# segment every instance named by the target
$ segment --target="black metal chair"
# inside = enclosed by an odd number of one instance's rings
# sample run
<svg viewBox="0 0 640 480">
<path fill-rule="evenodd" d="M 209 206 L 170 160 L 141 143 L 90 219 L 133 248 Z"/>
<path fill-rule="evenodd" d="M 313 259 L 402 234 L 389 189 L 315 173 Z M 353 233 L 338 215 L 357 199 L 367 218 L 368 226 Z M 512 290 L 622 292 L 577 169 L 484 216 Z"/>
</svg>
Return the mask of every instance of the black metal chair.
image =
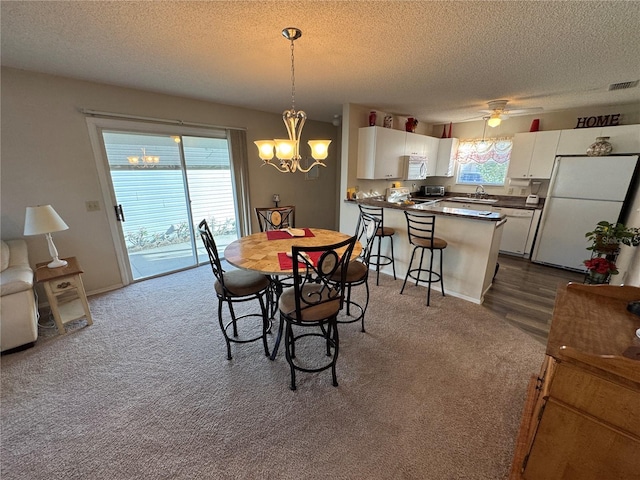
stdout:
<svg viewBox="0 0 640 480">
<path fill-rule="evenodd" d="M 296 390 L 296 371 L 317 372 L 330 368 L 332 372 L 333 385 L 337 387 L 336 366 L 339 350 L 339 338 L 337 324 L 337 315 L 343 306 L 346 272 L 356 240 L 356 236 L 331 245 L 309 247 L 292 247 L 294 286 L 285 290 L 279 298 L 280 321 L 285 323 L 285 355 L 290 367 L 291 377 L 291 389 Z M 302 338 L 318 337 L 322 339 L 326 354 L 330 359 L 329 363 L 320 362 L 313 355 L 313 347 L 305 342 L 304 359 L 296 359 L 296 345 Z M 333 280 L 338 272 L 341 281 Z M 317 261 L 312 261 L 317 256 Z"/>
<path fill-rule="evenodd" d="M 376 238 L 378 239 L 377 254 L 371 254 L 371 264 L 376 266 L 376 285 L 379 285 L 379 281 L 380 265 L 392 265 L 394 281 L 396 277 L 393 244 L 393 237 L 395 234 L 395 229 L 388 227 L 384 227 L 384 209 L 380 207 L 359 204 L 360 213 L 366 213 L 380 219 L 380 226 L 376 232 Z M 381 254 L 381 243 L 383 238 L 390 238 L 391 254 L 390 256 Z"/>
<path fill-rule="evenodd" d="M 431 284 L 436 282 L 440 283 L 442 295 L 445 296 L 442 274 L 443 251 L 447 246 L 446 240 L 435 237 L 435 215 L 427 215 L 410 212 L 405 210 L 408 228 L 408 235 L 410 244 L 414 246 L 405 279 L 400 293 L 403 293 L 408 278 L 414 278 L 416 287 L 419 281 L 428 283 L 427 294 L 427 301 L 426 305 L 430 306 L 430 300 Z M 434 251 L 438 250 L 440 254 L 440 267 L 438 272 L 433 272 Z M 428 269 L 422 267 L 425 250 L 430 251 L 430 261 Z M 413 263 L 414 257 L 418 249 L 421 251 L 420 260 L 417 268 L 411 268 Z M 420 273 L 428 273 L 428 278 L 421 277 Z"/>
<path fill-rule="evenodd" d="M 259 224 L 260 232 L 263 232 L 295 227 L 295 206 L 285 206 L 281 207 L 256 207 L 255 212 Z M 275 312 L 280 294 L 283 288 L 293 286 L 293 281 L 292 276 L 284 275 L 273 275 L 269 277 L 271 281 L 271 300 L 272 308 L 271 317 L 275 316 Z"/>
<path fill-rule="evenodd" d="M 268 313 L 270 285 L 270 281 L 267 276 L 249 271 L 239 270 L 223 271 L 214 238 L 206 221 L 202 220 L 198 226 L 199 232 L 209 257 L 210 263 L 215 277 L 214 290 L 218 299 L 218 316 L 220 327 L 225 339 L 227 350 L 227 359 L 231 360 L 231 342 L 238 343 L 248 343 L 262 339 L 265 355 L 270 356 L 267 341 L 267 334 L 270 327 L 270 321 Z M 258 316 L 262 321 L 261 334 L 247 338 L 239 337 L 238 330 L 238 321 Z M 236 303 L 252 301 L 257 300 L 260 306 L 260 313 L 252 313 L 236 316 L 233 305 Z M 226 324 L 223 315 L 223 306 L 225 302 L 228 306 L 231 318 Z"/>
<path fill-rule="evenodd" d="M 261 232 L 272 230 L 279 230 L 291 227 L 291 228 L 295 227 L 295 206 L 285 206 L 281 207 L 256 207 L 255 210 Z"/>
<path fill-rule="evenodd" d="M 368 282 L 369 267 L 376 234 L 380 227 L 381 219 L 367 213 L 361 212 L 356 229 L 356 235 L 357 239 L 361 244 L 363 249 L 359 257 L 351 261 L 348 265 L 345 282 L 346 296 L 344 312 L 346 316 L 342 314 L 338 317 L 338 323 L 352 323 L 361 320 L 361 331 L 365 332 L 364 320 L 370 297 Z M 364 305 L 361 305 L 351 299 L 352 288 L 365 284 L 366 295 Z M 359 314 L 351 319 L 351 307 L 358 309 Z M 333 279 L 339 281 L 339 275 L 335 275 Z"/>
</svg>

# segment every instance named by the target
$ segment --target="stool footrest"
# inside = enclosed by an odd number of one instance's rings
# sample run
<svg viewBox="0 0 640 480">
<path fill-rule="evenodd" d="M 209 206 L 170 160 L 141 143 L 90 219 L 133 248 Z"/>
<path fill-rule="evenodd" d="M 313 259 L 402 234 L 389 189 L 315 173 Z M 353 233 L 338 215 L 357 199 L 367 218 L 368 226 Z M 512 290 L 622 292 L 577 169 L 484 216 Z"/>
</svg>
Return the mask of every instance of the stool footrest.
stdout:
<svg viewBox="0 0 640 480">
<path fill-rule="evenodd" d="M 412 269 L 407 272 L 407 277 L 419 282 L 430 283 L 439 283 L 441 279 L 441 275 L 439 273 L 424 269 Z M 429 275 L 429 278 L 421 278 L 421 274 Z M 418 272 L 418 275 L 414 275 L 414 272 Z"/>
</svg>

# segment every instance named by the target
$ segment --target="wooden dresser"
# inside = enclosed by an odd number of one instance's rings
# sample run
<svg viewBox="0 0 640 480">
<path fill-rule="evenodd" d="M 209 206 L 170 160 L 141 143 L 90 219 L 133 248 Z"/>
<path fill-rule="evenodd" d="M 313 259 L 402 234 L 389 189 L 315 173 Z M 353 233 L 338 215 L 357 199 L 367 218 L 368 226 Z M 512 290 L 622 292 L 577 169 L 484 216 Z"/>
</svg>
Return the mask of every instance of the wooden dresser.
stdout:
<svg viewBox="0 0 640 480">
<path fill-rule="evenodd" d="M 510 479 L 544 480 L 569 479 L 581 480 L 624 479 L 640 479 L 640 341 L 635 332 L 640 326 L 640 317 L 632 314 L 625 309 L 630 300 L 640 300 L 640 287 L 570 284 L 558 290 L 544 361 L 539 375 L 532 377 L 518 437 Z"/>
</svg>

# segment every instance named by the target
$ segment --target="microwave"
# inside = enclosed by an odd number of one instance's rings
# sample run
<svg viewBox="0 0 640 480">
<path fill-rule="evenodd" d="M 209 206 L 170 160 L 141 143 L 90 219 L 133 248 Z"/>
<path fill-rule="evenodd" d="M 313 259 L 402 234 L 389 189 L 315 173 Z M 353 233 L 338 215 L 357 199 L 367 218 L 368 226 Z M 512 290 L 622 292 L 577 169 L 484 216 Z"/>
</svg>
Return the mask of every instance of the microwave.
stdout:
<svg viewBox="0 0 640 480">
<path fill-rule="evenodd" d="M 443 186 L 424 185 L 420 187 L 420 195 L 423 196 L 444 196 L 445 192 L 445 187 Z"/>
<path fill-rule="evenodd" d="M 427 178 L 427 171 L 428 161 L 426 156 L 413 155 L 409 156 L 404 156 L 403 159 L 404 164 L 403 169 L 403 180 L 422 180 Z"/>
</svg>

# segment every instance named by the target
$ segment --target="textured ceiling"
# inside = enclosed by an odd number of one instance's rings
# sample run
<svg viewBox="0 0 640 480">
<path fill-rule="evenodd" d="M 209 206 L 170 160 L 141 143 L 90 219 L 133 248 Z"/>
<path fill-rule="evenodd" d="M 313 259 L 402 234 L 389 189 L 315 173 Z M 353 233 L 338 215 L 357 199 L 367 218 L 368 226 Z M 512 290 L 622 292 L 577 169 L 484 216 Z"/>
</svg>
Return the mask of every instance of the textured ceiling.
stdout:
<svg viewBox="0 0 640 480">
<path fill-rule="evenodd" d="M 296 108 L 305 110 L 311 119 L 330 121 L 345 102 L 366 105 L 383 111 L 412 116 L 431 124 L 480 118 L 489 100 L 509 99 L 508 109 L 537 108 L 551 111 L 586 106 L 640 102 L 640 87 L 608 92 L 609 84 L 640 79 L 640 1 L 513 1 L 402 2 L 384 1 L 92 1 L 1 1 L 1 62 L 8 66 L 280 113 L 291 105 L 290 46 L 280 33 L 285 26 L 296 26 L 304 33 L 295 43 Z"/>
</svg>

